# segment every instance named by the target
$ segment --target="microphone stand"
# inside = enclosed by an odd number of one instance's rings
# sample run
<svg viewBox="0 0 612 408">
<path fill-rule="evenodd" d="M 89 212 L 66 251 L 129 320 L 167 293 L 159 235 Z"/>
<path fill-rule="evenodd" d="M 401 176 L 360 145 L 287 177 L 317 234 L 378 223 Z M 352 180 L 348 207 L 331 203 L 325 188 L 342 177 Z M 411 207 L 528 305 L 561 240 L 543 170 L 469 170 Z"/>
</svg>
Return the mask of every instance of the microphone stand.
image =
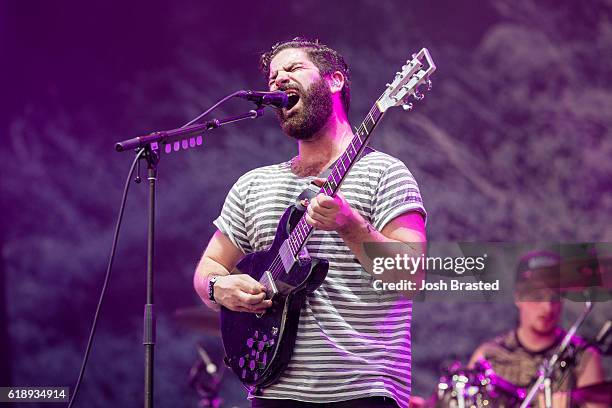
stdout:
<svg viewBox="0 0 612 408">
<path fill-rule="evenodd" d="M 200 124 L 190 125 L 170 130 L 154 132 L 150 134 L 122 141 L 115 144 L 115 148 L 118 152 L 151 146 L 155 143 L 162 145 L 186 139 L 188 137 L 203 133 L 206 131 L 218 128 L 224 125 L 246 119 L 253 119 L 263 116 L 264 105 L 258 105 L 256 109 L 251 110 L 247 113 L 223 119 L 213 119 Z"/>
<path fill-rule="evenodd" d="M 158 146 L 180 141 L 219 127 L 245 119 L 254 119 L 263 116 L 264 105 L 259 104 L 256 109 L 252 109 L 248 113 L 222 119 L 213 119 L 201 124 L 190 125 L 176 129 L 154 132 L 150 134 L 126 140 L 116 143 L 115 149 L 120 152 L 134 149 L 137 155 L 141 149 L 145 149 L 144 158 L 147 164 L 149 191 L 147 216 L 148 220 L 147 233 L 146 299 L 144 314 L 143 344 L 145 349 L 144 358 L 145 367 L 144 376 L 144 408 L 153 408 L 154 356 L 154 351 L 156 336 L 154 308 L 154 248 L 155 226 L 155 199 L 157 175 L 157 168 L 160 158 Z M 135 182 L 140 182 L 138 177 Z"/>
<path fill-rule="evenodd" d="M 519 408 L 527 408 L 535 396 L 541 386 L 544 385 L 545 401 L 545 408 L 552 408 L 552 400 L 551 377 L 555 366 L 567 348 L 571 339 L 575 334 L 577 330 L 582 324 L 592 309 L 594 304 L 588 299 L 585 303 L 585 309 L 568 331 L 555 352 L 550 359 L 545 359 L 540 366 L 538 378 L 531 388 Z"/>
</svg>

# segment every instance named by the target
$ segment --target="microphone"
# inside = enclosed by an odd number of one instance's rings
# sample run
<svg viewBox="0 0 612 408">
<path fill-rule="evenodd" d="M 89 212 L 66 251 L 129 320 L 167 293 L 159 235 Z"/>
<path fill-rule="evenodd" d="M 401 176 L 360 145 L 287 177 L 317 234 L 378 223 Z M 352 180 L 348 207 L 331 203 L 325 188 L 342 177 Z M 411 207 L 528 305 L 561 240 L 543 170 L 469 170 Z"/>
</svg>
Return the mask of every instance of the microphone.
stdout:
<svg viewBox="0 0 612 408">
<path fill-rule="evenodd" d="M 287 106 L 288 102 L 288 97 L 286 93 L 282 91 L 266 92 L 258 91 L 245 90 L 237 92 L 236 96 L 242 98 L 249 100 L 261 105 L 272 105 L 279 109 Z"/>
</svg>

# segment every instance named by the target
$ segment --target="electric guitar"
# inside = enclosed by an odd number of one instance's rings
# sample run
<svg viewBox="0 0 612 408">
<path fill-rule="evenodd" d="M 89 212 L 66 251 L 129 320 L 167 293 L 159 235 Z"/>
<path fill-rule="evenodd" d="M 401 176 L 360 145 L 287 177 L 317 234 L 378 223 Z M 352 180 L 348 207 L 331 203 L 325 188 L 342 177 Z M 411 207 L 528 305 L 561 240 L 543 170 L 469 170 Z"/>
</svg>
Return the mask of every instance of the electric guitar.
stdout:
<svg viewBox="0 0 612 408">
<path fill-rule="evenodd" d="M 252 387 L 255 392 L 275 382 L 279 377 L 291 359 L 297 333 L 300 313 L 307 296 L 318 288 L 326 278 L 329 263 L 323 259 L 309 257 L 306 248 L 306 243 L 314 229 L 306 223 L 304 212 L 293 205 L 286 210 L 280 220 L 273 243 L 268 249 L 246 255 L 236 266 L 239 272 L 247 274 L 260 282 L 266 289 L 267 296 L 274 303 L 262 314 L 235 312 L 222 306 L 220 324 L 225 354 L 225 362 L 246 386 Z M 319 191 L 331 197 L 338 191 L 345 177 L 364 150 L 374 128 L 388 109 L 400 105 L 406 110 L 412 109 L 411 97 L 418 101 L 424 98 L 419 86 L 426 84 L 428 91 L 431 87 L 430 75 L 437 69 L 427 49 L 423 48 L 408 61 L 372 107 L 359 127 L 349 146 L 332 167 L 330 175 Z"/>
</svg>

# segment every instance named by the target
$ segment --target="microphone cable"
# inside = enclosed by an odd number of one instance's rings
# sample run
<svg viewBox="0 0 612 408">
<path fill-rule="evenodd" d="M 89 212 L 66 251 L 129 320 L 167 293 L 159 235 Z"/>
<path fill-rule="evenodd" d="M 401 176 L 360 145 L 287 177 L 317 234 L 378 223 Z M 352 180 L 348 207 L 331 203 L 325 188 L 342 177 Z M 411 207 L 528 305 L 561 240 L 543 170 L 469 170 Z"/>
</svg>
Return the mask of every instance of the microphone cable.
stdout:
<svg viewBox="0 0 612 408">
<path fill-rule="evenodd" d="M 101 309 L 110 279 L 113 264 L 121 225 L 124 213 L 129 188 L 134 171 L 139 161 L 144 154 L 145 149 L 140 149 L 131 165 L 125 184 L 112 242 L 109 259 L 102 289 L 99 298 L 91 328 L 84 356 L 75 387 L 68 404 L 68 408 L 72 408 L 75 402 L 84 374 L 85 370 L 92 347 L 94 337 Z M 220 100 L 207 110 L 182 126 L 180 127 L 185 127 L 194 123 L 211 112 L 226 101 L 239 94 L 240 90 L 227 96 Z"/>
<path fill-rule="evenodd" d="M 96 309 L 86 348 L 84 357 L 75 387 L 69 402 L 68 408 L 72 407 L 76 399 L 80 385 L 82 381 L 88 359 L 90 354 L 94 336 L 97 326 L 98 319 L 110 278 L 118 240 L 121 225 L 124 213 L 127 196 L 133 173 L 138 162 L 144 154 L 145 149 L 140 149 L 131 165 L 124 188 L 112 243 L 110 255 L 107 267 L 106 274 L 101 292 Z"/>
</svg>

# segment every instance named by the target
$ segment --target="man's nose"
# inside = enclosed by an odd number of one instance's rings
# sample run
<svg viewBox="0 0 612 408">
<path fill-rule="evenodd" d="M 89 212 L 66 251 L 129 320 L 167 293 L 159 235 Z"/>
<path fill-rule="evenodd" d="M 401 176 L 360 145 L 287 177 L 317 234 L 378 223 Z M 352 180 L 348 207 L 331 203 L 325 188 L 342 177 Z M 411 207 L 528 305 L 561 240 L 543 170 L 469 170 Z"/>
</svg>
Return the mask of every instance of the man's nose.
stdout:
<svg viewBox="0 0 612 408">
<path fill-rule="evenodd" d="M 289 79 L 287 75 L 285 73 L 281 73 L 279 72 L 274 82 L 274 86 L 275 85 L 277 89 L 288 84 L 289 83 Z"/>
</svg>

